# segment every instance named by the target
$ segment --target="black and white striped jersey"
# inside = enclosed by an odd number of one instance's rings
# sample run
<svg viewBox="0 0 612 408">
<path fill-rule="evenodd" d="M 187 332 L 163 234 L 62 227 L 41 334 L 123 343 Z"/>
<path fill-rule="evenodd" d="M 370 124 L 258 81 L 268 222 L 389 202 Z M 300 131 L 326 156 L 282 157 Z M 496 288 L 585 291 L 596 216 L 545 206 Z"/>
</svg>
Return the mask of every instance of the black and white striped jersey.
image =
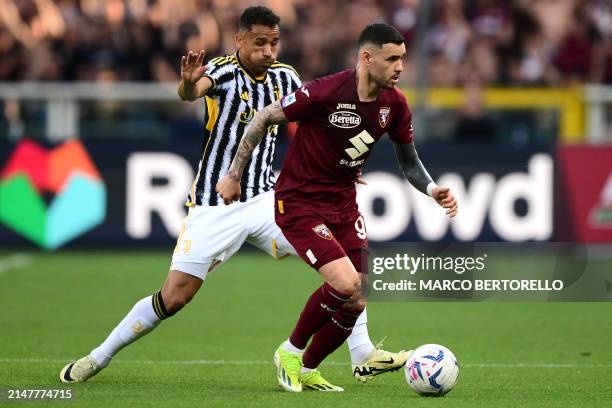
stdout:
<svg viewBox="0 0 612 408">
<path fill-rule="evenodd" d="M 196 177 L 190 190 L 187 205 L 222 205 L 223 201 L 215 191 L 216 184 L 227 172 L 240 141 L 255 112 L 299 88 L 302 84 L 294 68 L 289 65 L 278 62 L 273 63 L 264 77 L 258 78 L 252 77 L 241 65 L 238 53 L 212 59 L 208 64 L 208 68 L 205 74 L 213 82 L 213 86 L 205 98 L 205 135 L 202 148 L 202 157 L 199 163 Z M 275 181 L 272 165 L 278 126 L 271 126 L 260 144 L 255 149 L 251 159 L 245 169 L 241 183 L 242 188 L 240 201 L 244 202 L 259 194 L 273 189 Z"/>
</svg>

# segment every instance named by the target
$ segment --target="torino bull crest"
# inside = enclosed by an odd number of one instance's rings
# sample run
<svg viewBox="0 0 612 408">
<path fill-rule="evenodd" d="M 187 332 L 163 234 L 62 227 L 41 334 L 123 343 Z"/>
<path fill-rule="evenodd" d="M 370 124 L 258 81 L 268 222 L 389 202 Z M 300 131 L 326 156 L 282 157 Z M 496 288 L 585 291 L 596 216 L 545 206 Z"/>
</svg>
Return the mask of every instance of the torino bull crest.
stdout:
<svg viewBox="0 0 612 408">
<path fill-rule="evenodd" d="M 332 239 L 332 235 L 330 230 L 324 224 L 320 224 L 313 228 L 313 231 L 320 237 L 325 239 L 330 240 Z"/>
<path fill-rule="evenodd" d="M 390 108 L 388 107 L 381 107 L 379 110 L 379 123 L 382 128 L 385 128 L 388 122 L 390 113 Z"/>
</svg>

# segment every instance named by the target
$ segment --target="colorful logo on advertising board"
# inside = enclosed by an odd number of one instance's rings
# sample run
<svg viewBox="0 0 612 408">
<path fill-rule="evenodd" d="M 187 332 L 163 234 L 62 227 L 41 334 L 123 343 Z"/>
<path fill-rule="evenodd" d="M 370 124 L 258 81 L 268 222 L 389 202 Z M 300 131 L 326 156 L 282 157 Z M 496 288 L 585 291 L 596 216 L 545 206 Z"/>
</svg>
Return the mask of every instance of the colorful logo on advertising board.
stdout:
<svg viewBox="0 0 612 408">
<path fill-rule="evenodd" d="M 581 242 L 612 242 L 612 146 L 564 146 L 559 149 L 562 191 L 566 192 L 562 199 L 561 204 L 566 208 L 567 214 L 563 219 L 571 225 L 572 239 Z"/>
<path fill-rule="evenodd" d="M 0 223 L 47 250 L 55 249 L 74 239 L 103 222 L 106 212 L 106 187 L 97 169 L 82 144 L 77 140 L 71 140 L 49 151 L 28 139 L 19 143 L 0 172 Z M 45 203 L 45 198 L 50 198 L 49 205 Z"/>
<path fill-rule="evenodd" d="M 600 194 L 599 202 L 591 209 L 591 223 L 594 227 L 607 228 L 612 228 L 612 168 L 606 182 Z"/>
</svg>

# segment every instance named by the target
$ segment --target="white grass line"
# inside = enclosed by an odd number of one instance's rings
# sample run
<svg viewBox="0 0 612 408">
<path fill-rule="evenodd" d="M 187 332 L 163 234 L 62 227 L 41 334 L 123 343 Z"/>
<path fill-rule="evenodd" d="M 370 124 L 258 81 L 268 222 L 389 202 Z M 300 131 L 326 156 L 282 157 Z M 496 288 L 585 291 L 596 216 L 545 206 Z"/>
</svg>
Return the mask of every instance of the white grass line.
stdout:
<svg viewBox="0 0 612 408">
<path fill-rule="evenodd" d="M 12 269 L 16 269 L 25 267 L 29 266 L 32 262 L 32 258 L 30 255 L 23 253 L 16 253 L 18 254 L 11 255 L 0 259 L 0 275 Z"/>
<path fill-rule="evenodd" d="M 173 360 L 128 360 L 116 359 L 114 363 L 131 364 L 155 364 L 178 365 L 273 365 L 272 360 Z M 561 363 L 464 363 L 460 367 L 471 368 L 552 368 L 556 369 L 563 368 L 612 368 L 612 363 L 604 364 L 583 364 Z M 64 364 L 73 361 L 69 358 L 63 359 L 33 358 L 0 358 L 0 363 L 53 363 Z M 348 366 L 349 362 L 343 362 L 331 361 L 323 363 L 326 365 L 337 366 Z"/>
</svg>

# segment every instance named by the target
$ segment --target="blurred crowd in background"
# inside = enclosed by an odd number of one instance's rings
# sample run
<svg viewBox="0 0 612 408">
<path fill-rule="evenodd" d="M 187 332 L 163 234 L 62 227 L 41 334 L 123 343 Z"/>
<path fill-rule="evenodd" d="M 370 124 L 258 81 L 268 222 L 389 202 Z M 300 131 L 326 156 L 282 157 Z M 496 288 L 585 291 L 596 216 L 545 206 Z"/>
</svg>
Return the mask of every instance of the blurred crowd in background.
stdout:
<svg viewBox="0 0 612 408">
<path fill-rule="evenodd" d="M 239 15 L 250 4 L 264 4 L 281 16 L 282 42 L 280 60 L 295 66 L 305 80 L 343 69 L 354 64 L 356 37 L 366 24 L 373 21 L 385 21 L 393 24 L 405 35 L 410 52 L 403 81 L 409 84 L 416 80 L 415 58 L 417 42 L 425 46 L 430 85 L 460 85 L 475 81 L 485 85 L 563 85 L 578 82 L 612 83 L 612 0 L 432 0 L 424 41 L 417 40 L 420 0 L 320 0 L 263 0 L 259 1 L 193 0 L 0 0 L 0 81 L 40 80 L 52 81 L 173 81 L 178 79 L 180 56 L 187 50 L 205 49 L 209 58 L 233 51 Z"/>
<path fill-rule="evenodd" d="M 90 81 L 101 83 L 128 81 L 153 83 L 179 80 L 180 57 L 188 50 L 206 50 L 206 60 L 235 51 L 234 37 L 238 29 L 239 16 L 246 7 L 256 4 L 268 6 L 281 17 L 281 47 L 279 59 L 296 67 L 304 81 L 354 66 L 356 59 L 355 43 L 361 30 L 370 22 L 383 21 L 393 24 L 405 35 L 408 52 L 401 81 L 403 86 L 460 87 L 465 91 L 461 105 L 445 109 L 428 107 L 420 111 L 415 98 L 410 101 L 415 107 L 415 124 L 422 139 L 482 143 L 510 143 L 515 146 L 523 146 L 531 142 L 554 141 L 560 136 L 560 113 L 554 106 L 496 111 L 484 103 L 484 87 L 562 87 L 588 83 L 612 84 L 612 0 L 228 0 L 0 0 L 0 81 Z M 134 138 L 169 140 L 201 137 L 201 105 L 181 103 L 178 98 L 171 103 L 153 100 L 140 103 L 112 101 L 79 101 L 77 135 L 86 138 Z M 44 102 L 22 101 L 10 96 L 0 102 L 0 138 L 17 141 L 24 137 L 50 137 L 49 125 L 57 112 Z M 55 122 L 65 120 L 56 115 Z"/>
</svg>

